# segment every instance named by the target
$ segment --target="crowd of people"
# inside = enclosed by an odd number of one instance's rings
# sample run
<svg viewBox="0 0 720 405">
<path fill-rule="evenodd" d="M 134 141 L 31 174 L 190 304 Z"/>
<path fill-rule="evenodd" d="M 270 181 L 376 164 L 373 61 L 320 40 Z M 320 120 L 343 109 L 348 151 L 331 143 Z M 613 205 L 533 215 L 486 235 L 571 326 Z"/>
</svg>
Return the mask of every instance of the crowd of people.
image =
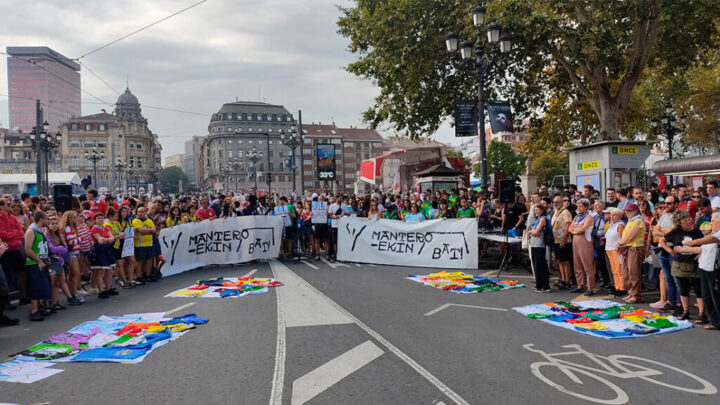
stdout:
<svg viewBox="0 0 720 405">
<path fill-rule="evenodd" d="M 715 181 L 696 191 L 680 183 L 661 192 L 654 184 L 649 188 L 607 189 L 604 199 L 589 185 L 579 190 L 573 185 L 554 195 L 544 185 L 527 199 L 518 188 L 513 202 L 501 203 L 492 187 L 483 192 L 470 189 L 429 191 L 396 195 L 375 192 L 364 195 L 317 193 L 300 196 L 261 196 L 243 192 L 212 195 L 197 193 L 151 199 L 147 196 L 121 198 L 109 194 L 102 197 L 93 189 L 72 200 L 72 209 L 59 213 L 50 199 L 24 194 L 15 199 L 6 195 L 0 199 L 0 325 L 14 325 L 19 322 L 2 314 L 3 309 L 14 309 L 7 298 L 10 288 L 20 293 L 19 305 L 30 304 L 30 319 L 37 321 L 66 308 L 59 296 L 65 295 L 67 305 L 81 305 L 90 293 L 102 298 L 120 294 L 116 286 L 130 288 L 161 279 L 164 260 L 157 237 L 161 229 L 183 224 L 244 215 L 281 215 L 284 227 L 280 259 L 300 258 L 336 260 L 338 219 L 343 215 L 410 222 L 474 217 L 481 232 L 499 231 L 522 238 L 527 249 L 538 292 L 551 292 L 550 271 L 557 275 L 556 289 L 592 295 L 603 290 L 633 304 L 642 301 L 642 289 L 659 288 L 660 300 L 650 306 L 685 319 L 691 318 L 690 289 L 694 290 L 700 315 L 696 321 L 713 330 L 720 327 L 718 281 L 714 269 L 720 231 L 720 198 Z M 488 255 L 488 243 L 480 239 L 481 259 Z M 501 250 L 514 250 L 518 247 L 502 245 Z"/>
<path fill-rule="evenodd" d="M 605 199 L 601 198 L 592 186 L 584 186 L 581 192 L 572 188 L 565 192 L 549 195 L 541 191 L 530 196 L 527 209 L 515 225 L 515 229 L 522 231 L 523 222 L 528 238 L 529 254 L 536 280 L 536 291 L 550 293 L 549 268 L 556 268 L 559 277 L 555 287 L 559 289 L 591 296 L 601 291 L 620 297 L 627 303 L 641 303 L 643 290 L 659 290 L 660 300 L 649 305 L 661 312 L 670 313 L 682 319 L 691 319 L 691 289 L 695 293 L 698 315 L 695 323 L 705 325 L 705 329 L 716 330 L 720 327 L 720 295 L 716 263 L 718 244 L 720 240 L 720 198 L 717 181 L 710 181 L 703 187 L 694 190 L 684 184 L 678 184 L 660 192 L 653 184 L 648 191 L 638 186 L 625 189 L 607 189 Z"/>
</svg>

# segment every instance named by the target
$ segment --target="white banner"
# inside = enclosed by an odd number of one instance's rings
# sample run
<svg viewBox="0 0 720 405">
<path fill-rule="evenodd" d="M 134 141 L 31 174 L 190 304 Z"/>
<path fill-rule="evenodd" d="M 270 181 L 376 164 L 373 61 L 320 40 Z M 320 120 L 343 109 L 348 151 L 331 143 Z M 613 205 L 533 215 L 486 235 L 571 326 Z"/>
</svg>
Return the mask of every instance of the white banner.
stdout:
<svg viewBox="0 0 720 405">
<path fill-rule="evenodd" d="M 217 264 L 232 264 L 245 262 L 258 259 L 269 259 L 278 258 L 282 235 L 283 219 L 279 216 L 242 216 L 236 217 L 208 220 L 196 223 L 184 224 L 161 230 L 159 238 L 162 252 L 166 262 L 162 269 L 163 276 L 169 276 L 206 265 Z"/>
<path fill-rule="evenodd" d="M 376 220 L 353 217 L 343 217 L 339 219 L 337 260 L 354 262 L 452 269 L 477 269 L 478 259 L 477 223 L 475 219 L 466 218 L 462 219 L 430 220 L 417 223 L 410 223 L 394 220 Z"/>
</svg>

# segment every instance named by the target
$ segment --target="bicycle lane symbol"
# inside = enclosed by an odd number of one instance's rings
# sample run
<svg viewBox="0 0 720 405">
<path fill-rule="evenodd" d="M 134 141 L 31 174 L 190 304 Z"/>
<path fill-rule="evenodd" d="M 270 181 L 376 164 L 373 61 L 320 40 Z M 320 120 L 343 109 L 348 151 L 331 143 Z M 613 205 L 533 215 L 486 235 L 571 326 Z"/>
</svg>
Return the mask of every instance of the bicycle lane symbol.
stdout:
<svg viewBox="0 0 720 405">
<path fill-rule="evenodd" d="M 545 383 L 566 394 L 595 403 L 614 405 L 626 404 L 630 399 L 626 392 L 617 385 L 602 376 L 604 375 L 621 379 L 629 379 L 636 378 L 671 389 L 689 393 L 708 395 L 718 394 L 717 388 L 706 380 L 683 370 L 656 361 L 629 355 L 618 355 L 602 356 L 591 353 L 576 344 L 561 346 L 573 350 L 559 353 L 548 353 L 542 350 L 533 348 L 535 344 L 526 344 L 522 346 L 528 350 L 542 355 L 546 361 L 533 362 L 530 367 L 532 374 Z M 587 381 L 583 381 L 580 376 L 587 377 L 610 388 L 613 393 L 611 398 L 598 398 L 578 392 Z M 677 373 L 692 381 L 692 387 L 679 386 L 662 381 L 658 378 L 672 373 Z M 561 382 L 567 385 L 571 382 L 577 384 L 575 387 L 569 388 L 547 377 L 542 370 L 549 372 L 551 368 L 555 368 L 563 373 L 569 379 Z M 574 363 L 560 357 L 583 355 L 595 365 L 590 366 Z"/>
</svg>

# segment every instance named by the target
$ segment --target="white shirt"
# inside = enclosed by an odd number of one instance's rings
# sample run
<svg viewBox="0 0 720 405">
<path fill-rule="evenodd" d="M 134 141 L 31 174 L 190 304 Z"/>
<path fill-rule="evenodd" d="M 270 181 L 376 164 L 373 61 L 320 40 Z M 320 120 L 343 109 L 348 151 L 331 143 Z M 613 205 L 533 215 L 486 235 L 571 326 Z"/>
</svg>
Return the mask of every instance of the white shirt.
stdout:
<svg viewBox="0 0 720 405">
<path fill-rule="evenodd" d="M 711 205 L 711 206 L 713 210 L 720 209 L 720 195 L 715 195 L 710 199 Z"/>
<path fill-rule="evenodd" d="M 342 207 L 336 203 L 334 203 L 330 205 L 328 209 L 328 213 L 331 215 L 335 215 L 335 213 Z M 338 226 L 337 222 L 338 222 L 337 218 L 331 218 L 331 227 L 333 228 L 337 228 Z M 339 214 L 342 215 L 342 214 L 343 213 Z"/>
<path fill-rule="evenodd" d="M 665 228 L 672 227 L 673 225 L 673 219 L 672 221 L 673 214 L 668 213 L 664 213 L 658 220 L 658 224 L 661 228 Z"/>
<path fill-rule="evenodd" d="M 710 243 L 702 245 L 702 251 L 698 260 L 699 266 L 702 270 L 711 272 L 714 271 L 714 267 L 716 255 L 718 250 L 718 243 Z"/>
<path fill-rule="evenodd" d="M 621 236 L 618 231 L 618 228 L 622 221 L 617 221 L 617 222 L 610 224 L 605 234 L 606 241 L 606 245 L 605 250 L 608 251 L 612 251 L 617 250 Z"/>
</svg>

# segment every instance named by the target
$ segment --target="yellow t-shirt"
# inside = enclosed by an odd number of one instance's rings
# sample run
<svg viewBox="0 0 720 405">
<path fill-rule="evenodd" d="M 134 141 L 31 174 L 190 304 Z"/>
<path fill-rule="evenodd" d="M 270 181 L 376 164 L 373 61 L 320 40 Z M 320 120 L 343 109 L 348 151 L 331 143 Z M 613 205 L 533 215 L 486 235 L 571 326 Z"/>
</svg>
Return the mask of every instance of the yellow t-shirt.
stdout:
<svg viewBox="0 0 720 405">
<path fill-rule="evenodd" d="M 106 219 L 104 222 L 104 226 L 108 227 L 111 229 L 111 233 L 112 235 L 116 235 L 120 234 L 119 222 Z M 119 239 L 114 242 L 113 246 L 115 249 L 119 249 L 121 240 Z"/>
<path fill-rule="evenodd" d="M 136 230 L 139 228 L 147 227 L 148 228 L 155 228 L 153 221 L 147 217 L 144 221 L 138 218 L 134 218 L 132 222 L 132 226 L 136 229 L 134 241 L 135 247 L 148 247 L 153 246 L 153 234 L 141 234 Z"/>
<path fill-rule="evenodd" d="M 631 242 L 627 244 L 627 246 L 634 247 L 640 247 L 644 246 L 645 225 L 644 221 L 640 218 L 635 218 L 628 222 L 624 229 L 622 237 L 624 238 L 632 228 L 639 228 L 639 232 L 637 234 Z"/>
</svg>

